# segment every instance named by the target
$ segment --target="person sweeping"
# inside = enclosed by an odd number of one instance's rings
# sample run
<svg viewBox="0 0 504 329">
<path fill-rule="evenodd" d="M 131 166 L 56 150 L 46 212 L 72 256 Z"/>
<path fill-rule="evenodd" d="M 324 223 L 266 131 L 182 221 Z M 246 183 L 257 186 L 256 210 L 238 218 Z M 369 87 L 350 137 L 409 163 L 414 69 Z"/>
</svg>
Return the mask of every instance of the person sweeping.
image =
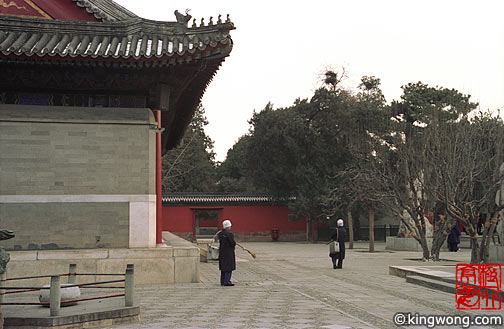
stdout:
<svg viewBox="0 0 504 329">
<path fill-rule="evenodd" d="M 219 245 L 219 268 L 221 272 L 221 278 L 220 280 L 221 286 L 235 286 L 231 281 L 232 271 L 236 269 L 235 254 L 235 248 L 236 244 L 233 233 L 231 231 L 231 221 L 227 219 L 223 221 L 223 229 L 218 233 Z"/>
</svg>

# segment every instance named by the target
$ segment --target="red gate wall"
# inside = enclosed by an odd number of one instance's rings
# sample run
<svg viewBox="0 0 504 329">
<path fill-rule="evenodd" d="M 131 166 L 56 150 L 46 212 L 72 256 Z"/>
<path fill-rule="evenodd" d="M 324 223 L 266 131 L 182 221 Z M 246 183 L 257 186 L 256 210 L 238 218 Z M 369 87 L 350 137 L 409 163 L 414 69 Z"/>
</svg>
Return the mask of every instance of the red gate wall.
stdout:
<svg viewBox="0 0 504 329">
<path fill-rule="evenodd" d="M 303 218 L 293 222 L 289 222 L 288 216 L 289 212 L 288 208 L 284 206 L 256 206 L 252 205 L 240 206 L 169 206 L 165 205 L 163 208 L 163 231 L 168 231 L 190 240 L 192 239 L 194 230 L 194 210 L 208 210 L 213 209 L 218 210 L 219 228 L 222 228 L 222 221 L 225 219 L 230 219 L 232 223 L 232 230 L 235 235 L 236 239 L 243 241 L 271 241 L 271 229 L 278 229 L 280 234 L 279 241 L 301 241 L 306 239 L 306 222 Z"/>
</svg>

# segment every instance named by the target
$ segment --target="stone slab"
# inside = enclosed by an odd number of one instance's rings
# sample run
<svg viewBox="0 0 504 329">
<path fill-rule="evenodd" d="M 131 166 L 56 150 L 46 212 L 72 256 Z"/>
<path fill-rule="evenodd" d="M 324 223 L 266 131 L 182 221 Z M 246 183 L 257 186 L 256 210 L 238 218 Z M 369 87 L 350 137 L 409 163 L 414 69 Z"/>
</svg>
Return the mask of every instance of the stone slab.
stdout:
<svg viewBox="0 0 504 329">
<path fill-rule="evenodd" d="M 454 267 L 449 267 L 454 271 L 446 271 L 447 267 L 445 266 L 389 266 L 389 274 L 403 278 L 405 278 L 408 276 L 415 275 L 427 278 L 434 279 L 450 283 L 455 283 L 455 273 Z"/>
<path fill-rule="evenodd" d="M 175 272 L 174 283 L 196 283 L 200 281 L 199 266 L 200 258 L 198 253 L 198 257 L 175 257 Z"/>
<path fill-rule="evenodd" d="M 39 260 L 62 259 L 99 259 L 108 258 L 109 250 L 107 249 L 84 249 L 82 250 L 60 250 L 42 251 L 38 251 L 37 258 Z"/>
<path fill-rule="evenodd" d="M 162 239 L 167 242 L 165 243 L 168 245 L 175 247 L 194 247 L 194 245 L 190 242 L 170 232 L 165 231 L 163 232 L 162 233 Z"/>
<path fill-rule="evenodd" d="M 136 258 L 162 258 L 173 257 L 173 247 L 168 247 L 166 248 L 152 248 L 130 249 L 109 249 L 108 258 L 111 259 Z"/>
<path fill-rule="evenodd" d="M 494 245 L 490 245 L 489 252 L 489 262 L 492 263 L 504 264 L 504 246 Z"/>
<path fill-rule="evenodd" d="M 73 284 L 61 284 L 60 295 L 60 299 L 62 302 L 67 301 L 78 299 L 81 295 L 81 292 L 79 287 L 76 286 L 66 287 Z M 50 290 L 48 289 L 41 289 L 39 295 L 39 301 L 43 303 L 49 303 L 50 301 Z M 44 287 L 50 287 L 50 285 L 44 285 Z M 66 306 L 71 304 L 69 303 L 67 304 L 61 306 Z M 71 303 L 73 304 L 71 305 L 75 304 L 77 303 Z"/>
<path fill-rule="evenodd" d="M 11 261 L 33 261 L 37 259 L 37 251 L 17 251 L 15 252 L 9 251 Z"/>
<path fill-rule="evenodd" d="M 406 282 L 409 283 L 415 284 L 428 288 L 445 292 L 450 293 L 455 293 L 455 286 L 456 285 L 445 282 L 438 280 L 415 275 L 408 275 L 406 278 Z"/>
<path fill-rule="evenodd" d="M 103 299 L 99 302 L 94 301 L 83 302 L 73 306 L 61 308 L 59 316 L 50 316 L 50 309 L 38 306 L 26 306 L 22 307 L 9 305 L 1 307 L 5 317 L 4 328 L 18 328 L 22 327 L 31 328 L 46 328 L 50 327 L 67 328 L 89 328 L 98 321 L 110 322 L 112 324 L 115 319 L 129 320 L 125 323 L 137 322 L 140 310 L 138 301 L 134 306 L 128 307 L 124 306 L 124 298 Z"/>
<path fill-rule="evenodd" d="M 200 252 L 198 247 L 192 246 L 190 247 L 176 247 L 173 249 L 173 253 L 174 257 L 196 257 L 200 255 Z"/>
<path fill-rule="evenodd" d="M 98 273 L 124 273 L 127 264 L 134 264 L 134 272 L 135 284 L 170 284 L 174 282 L 175 271 L 174 258 L 138 258 L 136 259 L 128 258 L 126 259 L 110 259 L 98 260 L 97 265 L 97 269 Z M 111 276 L 97 276 L 97 281 L 107 280 L 111 280 Z M 192 277 L 192 273 L 182 273 L 187 277 L 187 281 Z"/>
<path fill-rule="evenodd" d="M 387 236 L 386 239 L 386 243 L 385 250 L 404 251 L 415 251 L 422 252 L 421 246 L 417 240 L 413 238 L 402 238 Z M 441 247 L 441 251 L 447 251 L 447 245 L 445 241 Z M 427 243 L 430 249 L 432 245 L 432 238 L 427 238 Z"/>
</svg>

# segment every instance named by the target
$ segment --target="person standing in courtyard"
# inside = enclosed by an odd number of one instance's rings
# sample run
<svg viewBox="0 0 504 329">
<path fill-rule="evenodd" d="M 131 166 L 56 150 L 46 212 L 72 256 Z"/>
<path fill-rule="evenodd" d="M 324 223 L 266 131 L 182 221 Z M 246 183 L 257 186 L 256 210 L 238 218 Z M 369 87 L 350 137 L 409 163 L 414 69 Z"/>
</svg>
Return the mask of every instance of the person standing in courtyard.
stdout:
<svg viewBox="0 0 504 329">
<path fill-rule="evenodd" d="M 236 269 L 235 254 L 235 248 L 236 244 L 233 233 L 231 231 L 231 221 L 227 219 L 223 221 L 223 229 L 218 233 L 219 245 L 219 268 L 221 272 L 221 278 L 220 280 L 221 286 L 234 286 L 231 280 L 232 271 Z"/>
<path fill-rule="evenodd" d="M 458 250 L 458 245 L 460 242 L 460 236 L 461 234 L 458 223 L 457 221 L 454 226 L 451 230 L 448 236 L 447 240 L 448 248 L 450 252 L 457 252 Z"/>
<path fill-rule="evenodd" d="M 345 257 L 345 245 L 346 231 L 342 224 L 344 224 L 342 219 L 337 220 L 337 228 L 335 233 L 331 236 L 331 240 L 334 241 L 338 242 L 339 246 L 339 252 L 331 253 L 330 254 L 333 264 L 333 268 L 336 269 L 340 269 L 342 268 L 343 260 Z"/>
</svg>

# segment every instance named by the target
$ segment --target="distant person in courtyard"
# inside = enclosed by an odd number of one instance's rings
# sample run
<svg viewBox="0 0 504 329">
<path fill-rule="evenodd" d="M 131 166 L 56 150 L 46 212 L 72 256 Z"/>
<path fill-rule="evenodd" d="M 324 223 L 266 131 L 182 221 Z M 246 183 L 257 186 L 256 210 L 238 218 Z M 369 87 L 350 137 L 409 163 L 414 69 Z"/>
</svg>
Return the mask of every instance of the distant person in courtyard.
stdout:
<svg viewBox="0 0 504 329">
<path fill-rule="evenodd" d="M 332 260 L 334 269 L 340 269 L 342 268 L 343 260 L 345 257 L 345 245 L 346 231 L 342 224 L 344 224 L 342 219 L 337 220 L 337 227 L 336 231 L 331 237 L 331 241 L 335 241 L 339 243 L 339 252 L 334 253 L 330 253 L 330 256 Z"/>
<path fill-rule="evenodd" d="M 501 245 L 502 239 L 503 221 L 504 220 L 500 218 L 500 215 L 498 215 L 497 218 L 497 224 L 495 228 L 494 235 L 493 233 L 492 239 L 494 244 Z M 497 242 L 496 244 L 495 236 L 497 236 Z"/>
<path fill-rule="evenodd" d="M 458 245 L 460 242 L 460 236 L 461 234 L 458 223 L 456 221 L 455 225 L 450 232 L 447 239 L 448 247 L 449 251 L 454 252 L 458 251 Z"/>
<path fill-rule="evenodd" d="M 482 235 L 485 222 L 485 219 L 483 215 L 481 213 L 478 219 L 477 227 L 477 231 L 478 235 Z"/>
<path fill-rule="evenodd" d="M 236 269 L 235 256 L 235 248 L 236 244 L 233 233 L 231 231 L 231 221 L 227 219 L 223 221 L 223 229 L 218 233 L 219 245 L 219 268 L 221 272 L 221 278 L 220 280 L 221 286 L 234 286 L 231 280 L 232 271 Z"/>
</svg>

